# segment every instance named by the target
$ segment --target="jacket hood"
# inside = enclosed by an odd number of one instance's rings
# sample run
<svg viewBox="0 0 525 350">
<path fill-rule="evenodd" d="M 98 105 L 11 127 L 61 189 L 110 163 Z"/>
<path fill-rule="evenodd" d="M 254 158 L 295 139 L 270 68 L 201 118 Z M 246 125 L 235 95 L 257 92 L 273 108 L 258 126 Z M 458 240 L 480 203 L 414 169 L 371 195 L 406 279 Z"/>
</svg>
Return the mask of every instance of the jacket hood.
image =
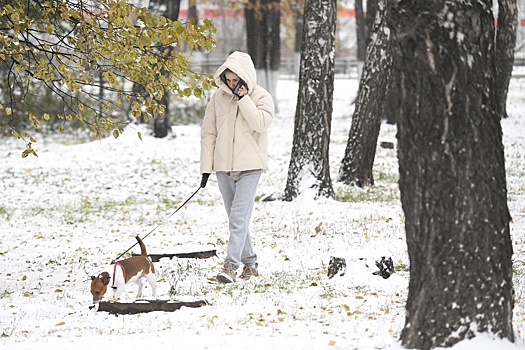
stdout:
<svg viewBox="0 0 525 350">
<path fill-rule="evenodd" d="M 236 51 L 229 55 L 225 62 L 218 68 L 214 75 L 215 81 L 217 85 L 220 89 L 231 93 L 230 89 L 224 81 L 222 80 L 221 75 L 226 69 L 228 69 L 235 73 L 242 79 L 247 83 L 248 89 L 251 92 L 257 83 L 256 72 L 253 62 L 249 54 L 242 52 Z"/>
</svg>

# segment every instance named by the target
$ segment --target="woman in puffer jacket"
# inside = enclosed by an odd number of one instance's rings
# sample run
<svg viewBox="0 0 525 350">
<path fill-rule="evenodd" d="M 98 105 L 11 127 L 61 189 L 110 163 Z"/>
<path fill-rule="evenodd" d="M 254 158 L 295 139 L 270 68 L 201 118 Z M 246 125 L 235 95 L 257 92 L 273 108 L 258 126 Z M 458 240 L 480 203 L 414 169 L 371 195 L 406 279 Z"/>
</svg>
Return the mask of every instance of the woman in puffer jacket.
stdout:
<svg viewBox="0 0 525 350">
<path fill-rule="evenodd" d="M 212 172 L 216 173 L 218 184 L 229 220 L 230 237 L 228 242 L 227 253 L 223 266 L 217 277 L 217 281 L 224 283 L 235 282 L 237 269 L 243 264 L 243 269 L 238 278 L 246 280 L 253 276 L 258 276 L 257 256 L 252 246 L 249 228 L 258 182 L 262 173 L 268 169 L 267 152 L 268 138 L 267 131 L 274 117 L 274 103 L 270 94 L 257 84 L 256 71 L 251 56 L 242 52 L 233 52 L 218 69 L 214 76 L 219 90 L 214 93 L 207 106 L 201 129 L 201 172 L 202 176 L 201 187 L 205 187 L 209 176 Z"/>
</svg>

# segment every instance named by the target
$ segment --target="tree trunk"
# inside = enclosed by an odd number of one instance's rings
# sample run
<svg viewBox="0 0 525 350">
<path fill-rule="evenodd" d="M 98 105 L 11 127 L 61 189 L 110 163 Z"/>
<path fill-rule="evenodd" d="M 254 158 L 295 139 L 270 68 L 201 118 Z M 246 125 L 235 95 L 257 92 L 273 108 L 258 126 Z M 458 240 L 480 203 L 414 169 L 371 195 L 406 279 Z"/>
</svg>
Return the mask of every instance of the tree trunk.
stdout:
<svg viewBox="0 0 525 350">
<path fill-rule="evenodd" d="M 163 138 L 167 136 L 171 131 L 171 122 L 169 118 L 170 113 L 169 104 L 170 100 L 168 91 L 167 93 L 166 91 L 160 102 L 161 104 L 165 106 L 164 113 L 160 114 L 160 113 L 155 114 L 153 121 L 153 133 L 154 137 L 159 138 Z"/>
<path fill-rule="evenodd" d="M 154 136 L 160 138 L 166 137 L 171 131 L 171 122 L 169 118 L 169 108 L 170 96 L 168 91 L 166 91 L 160 103 L 165 106 L 165 110 L 163 114 L 157 114 L 150 120 L 150 124 Z M 178 20 L 178 16 L 180 7 L 180 0 L 152 0 L 149 5 L 150 10 L 153 12 L 158 11 L 160 8 L 162 11 L 161 15 L 174 21 Z M 137 95 L 145 96 L 146 92 L 139 84 L 133 84 L 133 91 L 136 91 Z M 172 49 L 171 47 L 169 50 L 165 50 L 162 54 L 169 55 Z M 146 122 L 142 116 L 138 121 L 142 123 Z M 131 104 L 128 112 L 129 113 L 131 109 Z"/>
<path fill-rule="evenodd" d="M 183 307 L 195 308 L 207 305 L 207 301 L 203 300 L 188 301 L 144 299 L 139 299 L 138 302 L 123 302 L 125 303 L 102 301 L 98 303 L 98 312 L 107 312 L 116 315 L 127 315 L 151 312 L 155 311 L 170 312 L 176 311 Z"/>
<path fill-rule="evenodd" d="M 291 201 L 308 188 L 312 189 L 314 197 L 335 197 L 331 182 L 329 163 L 329 149 L 331 125 L 334 77 L 335 35 L 337 15 L 336 0 L 307 0 L 305 4 L 303 43 L 301 53 L 300 76 L 298 98 L 295 117 L 294 139 L 285 193 L 285 200 Z"/>
<path fill-rule="evenodd" d="M 355 0 L 356 24 L 357 48 L 357 60 L 364 61 L 366 57 L 367 48 L 371 40 L 371 34 L 373 30 L 375 19 L 376 13 L 377 15 L 378 0 L 367 0 L 367 6 L 366 15 L 363 9 L 363 0 Z"/>
<path fill-rule="evenodd" d="M 394 31 L 396 60 L 401 70 L 401 111 L 398 123 L 398 151 L 400 175 L 400 189 L 410 264 L 410 276 L 406 320 L 401 336 L 402 347 L 418 349 L 432 349 L 438 347 L 450 347 L 462 340 L 472 338 L 479 332 L 492 334 L 513 341 L 512 312 L 514 303 L 512 275 L 512 246 L 509 228 L 510 215 L 508 210 L 504 153 L 495 63 L 502 58 L 495 54 L 494 20 L 491 0 L 467 1 L 441 1 L 413 0 L 392 3 L 391 27 Z"/>
<path fill-rule="evenodd" d="M 366 25 L 366 31 L 365 35 L 366 41 L 366 45 L 368 46 L 371 40 L 371 35 L 374 29 L 374 27 L 376 19 L 377 11 L 378 13 L 379 0 L 367 0 L 367 6 L 365 19 Z"/>
<path fill-rule="evenodd" d="M 189 0 L 188 5 L 188 18 L 193 18 L 198 19 L 197 8 L 197 0 Z M 178 11 L 177 12 L 178 14 Z"/>
<path fill-rule="evenodd" d="M 297 80 L 299 79 L 300 65 L 301 46 L 302 46 L 304 27 L 304 2 L 301 7 L 298 3 L 293 7 L 294 17 L 295 36 L 294 47 L 293 67 L 293 71 L 295 75 Z"/>
<path fill-rule="evenodd" d="M 244 11 L 245 15 L 247 34 L 247 45 L 248 51 L 254 63 L 257 73 L 258 84 L 267 90 L 272 96 L 277 110 L 278 101 L 276 89 L 280 65 L 280 0 L 250 0 L 246 6 Z"/>
<path fill-rule="evenodd" d="M 514 60 L 514 50 L 516 45 L 516 41 L 518 18 L 518 14 L 516 0 L 498 0 L 498 15 L 496 37 L 496 55 L 499 59 L 495 61 L 496 66 L 498 98 L 499 104 L 500 114 L 503 118 L 507 117 L 506 105 L 508 90 L 508 86 L 511 78 Z"/>
<path fill-rule="evenodd" d="M 162 138 L 166 137 L 171 131 L 171 122 L 169 118 L 169 111 L 170 93 L 166 91 L 162 99 L 162 103 L 165 107 L 165 112 L 161 115 L 155 116 L 153 123 L 153 132 L 155 137 Z M 174 21 L 178 20 L 179 13 L 180 7 L 180 0 L 155 0 L 161 5 L 163 5 L 164 11 L 162 14 L 165 17 Z M 162 54 L 166 55 L 170 55 L 173 49 L 174 48 L 169 48 Z M 194 1 L 193 6 L 196 14 L 196 6 Z"/>
<path fill-rule="evenodd" d="M 400 96 L 399 96 L 401 76 L 399 70 L 393 60 L 390 76 L 387 85 L 386 93 L 383 111 L 383 115 L 382 119 L 386 121 L 388 124 L 395 125 L 399 117 L 400 109 Z"/>
<path fill-rule="evenodd" d="M 363 9 L 363 0 L 355 0 L 355 10 L 356 26 L 357 48 L 357 58 L 360 62 L 365 60 L 367 47 L 369 40 L 368 41 L 369 36 L 369 32 L 367 29 L 365 17 Z"/>
<path fill-rule="evenodd" d="M 386 4 L 385 0 L 381 0 L 378 6 L 379 12 L 376 19 L 370 45 L 367 50 L 367 55 L 360 80 L 358 94 L 347 145 L 337 179 L 347 184 L 355 183 L 359 187 L 375 184 L 372 171 L 383 112 L 387 84 L 392 66 L 392 59 L 389 29 L 385 26 Z"/>
</svg>

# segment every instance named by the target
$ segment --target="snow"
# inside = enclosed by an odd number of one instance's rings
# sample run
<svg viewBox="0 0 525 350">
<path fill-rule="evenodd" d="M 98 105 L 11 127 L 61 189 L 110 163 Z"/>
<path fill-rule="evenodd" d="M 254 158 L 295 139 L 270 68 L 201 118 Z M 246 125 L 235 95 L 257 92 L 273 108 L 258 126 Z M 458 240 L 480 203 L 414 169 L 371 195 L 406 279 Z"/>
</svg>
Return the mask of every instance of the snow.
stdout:
<svg viewBox="0 0 525 350">
<path fill-rule="evenodd" d="M 66 137 L 61 140 L 41 139 L 34 145 L 39 157 L 20 158 L 23 144 L 16 140 L 4 138 L 0 146 L 0 233 L 0 331 L 1 349 L 78 349 L 107 348 L 144 349 L 153 346 L 160 349 L 402 349 L 398 341 L 404 322 L 408 280 L 408 266 L 403 217 L 396 183 L 397 165 L 395 150 L 378 147 L 375 166 L 376 187 L 367 189 L 349 188 L 334 181 L 334 189 L 339 196 L 352 197 L 350 201 L 312 200 L 311 196 L 303 195 L 293 202 L 257 201 L 251 228 L 262 277 L 230 285 L 219 285 L 212 282 L 225 254 L 227 235 L 227 221 L 215 178 L 178 212 L 169 217 L 199 186 L 199 125 L 174 126 L 175 137 L 155 139 L 139 126 L 131 127 L 117 140 L 112 138 L 76 144 Z M 159 299 L 195 300 L 206 299 L 210 304 L 199 308 L 185 308 L 169 313 L 160 312 L 115 316 L 90 308 L 89 276 L 101 271 L 107 264 L 135 243 L 134 235 L 150 234 L 144 241 L 150 253 L 171 252 L 200 247 L 217 249 L 218 257 L 206 259 L 164 259 L 156 263 Z M 508 109 L 510 117 L 503 122 L 513 243 L 516 299 L 513 323 L 517 339 L 515 344 L 492 339 L 485 333 L 455 346 L 456 350 L 523 349 L 525 317 L 524 298 L 525 252 L 525 80 L 513 79 L 510 86 Z M 257 197 L 283 194 L 285 186 L 293 135 L 293 123 L 298 85 L 296 81 L 283 79 L 278 82 L 279 112 L 270 131 L 270 169 L 261 179 Z M 334 180 L 344 154 L 357 86 L 357 80 L 338 78 L 335 83 L 330 162 Z M 382 256 L 391 256 L 398 271 L 387 280 L 373 274 L 375 260 Z M 344 276 L 326 277 L 330 256 L 346 258 L 348 267 Z M 381 129 L 380 140 L 395 140 L 395 127 L 384 124 Z M 137 288 L 130 286 L 122 301 L 133 301 Z M 145 297 L 152 295 L 148 284 L 144 288 Z M 142 131 L 143 142 L 135 134 Z"/>
</svg>

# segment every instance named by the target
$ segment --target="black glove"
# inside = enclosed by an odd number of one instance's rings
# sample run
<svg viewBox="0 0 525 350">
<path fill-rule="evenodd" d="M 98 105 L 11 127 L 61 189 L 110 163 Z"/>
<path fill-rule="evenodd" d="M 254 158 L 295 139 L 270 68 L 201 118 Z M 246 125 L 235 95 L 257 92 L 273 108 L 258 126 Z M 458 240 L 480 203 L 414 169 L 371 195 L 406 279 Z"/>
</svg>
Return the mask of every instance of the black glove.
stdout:
<svg viewBox="0 0 525 350">
<path fill-rule="evenodd" d="M 201 185 L 200 183 L 200 188 L 205 188 L 209 177 L 210 175 L 210 173 L 203 173 L 202 176 Z"/>
</svg>

